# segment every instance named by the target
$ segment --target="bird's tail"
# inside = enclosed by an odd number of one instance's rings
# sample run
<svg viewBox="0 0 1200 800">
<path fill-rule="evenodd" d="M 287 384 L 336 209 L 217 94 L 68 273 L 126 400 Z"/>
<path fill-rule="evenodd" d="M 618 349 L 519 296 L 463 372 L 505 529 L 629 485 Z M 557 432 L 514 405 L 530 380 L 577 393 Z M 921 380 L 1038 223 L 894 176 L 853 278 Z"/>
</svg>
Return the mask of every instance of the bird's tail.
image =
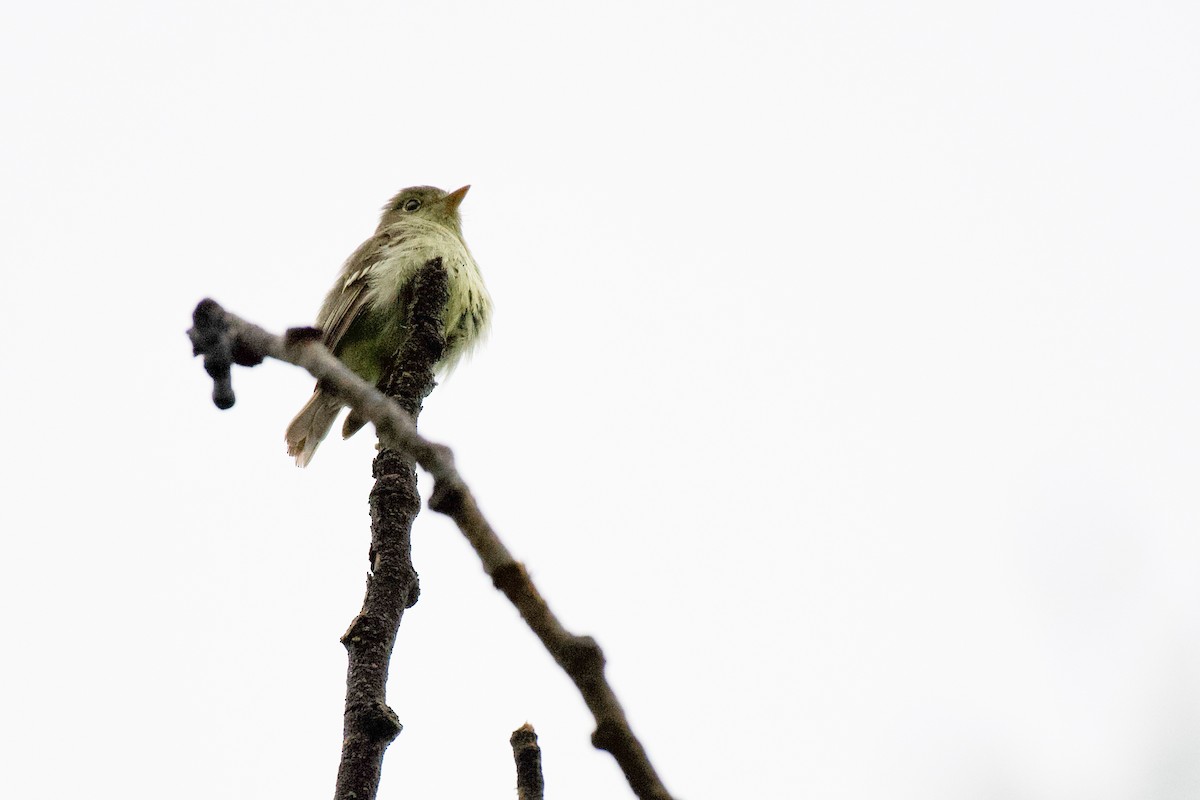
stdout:
<svg viewBox="0 0 1200 800">
<path fill-rule="evenodd" d="M 308 465 L 321 441 L 326 437 L 343 405 L 341 401 L 318 389 L 289 425 L 285 435 L 289 456 L 295 457 L 297 466 L 304 467 Z"/>
</svg>

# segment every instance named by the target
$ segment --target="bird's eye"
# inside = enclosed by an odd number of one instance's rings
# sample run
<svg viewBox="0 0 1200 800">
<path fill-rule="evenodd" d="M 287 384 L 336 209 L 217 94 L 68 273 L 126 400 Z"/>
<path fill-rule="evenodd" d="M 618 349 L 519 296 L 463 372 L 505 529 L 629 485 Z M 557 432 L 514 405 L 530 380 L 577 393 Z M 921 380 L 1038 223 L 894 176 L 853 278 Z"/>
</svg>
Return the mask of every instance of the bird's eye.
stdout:
<svg viewBox="0 0 1200 800">
<path fill-rule="evenodd" d="M 416 199 L 408 199 L 403 205 L 403 210 L 410 212 L 417 210 L 421 205 L 420 201 Z"/>
</svg>

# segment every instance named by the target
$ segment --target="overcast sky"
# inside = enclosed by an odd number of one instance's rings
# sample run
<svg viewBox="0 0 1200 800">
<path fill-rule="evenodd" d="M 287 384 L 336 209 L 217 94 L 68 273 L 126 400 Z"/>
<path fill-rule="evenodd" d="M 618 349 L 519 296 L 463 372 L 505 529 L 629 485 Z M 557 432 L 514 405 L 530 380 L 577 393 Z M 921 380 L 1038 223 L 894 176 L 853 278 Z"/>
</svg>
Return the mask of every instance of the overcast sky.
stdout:
<svg viewBox="0 0 1200 800">
<path fill-rule="evenodd" d="M 428 399 L 421 427 L 453 448 L 485 511 L 570 629 L 601 641 L 615 688 L 668 786 L 678 797 L 1165 800 L 1200 796 L 1200 312 L 1200 10 L 1186 2 L 422 2 L 128 2 L 11 4 L 0 27 L 4 146 L 0 154 L 4 435 L 0 793 L 9 797 L 329 797 L 340 744 L 345 655 L 338 639 L 360 606 L 367 562 L 371 434 L 327 443 L 303 472 L 284 454 L 283 429 L 312 391 L 309 377 L 277 362 L 236 374 L 237 407 L 219 413 L 183 332 L 203 296 L 274 330 L 311 321 L 341 262 L 375 227 L 379 205 L 404 185 L 473 186 L 463 206 L 465 233 L 496 302 L 491 341 Z M 587 710 L 446 520 L 423 513 L 414 534 L 422 598 L 403 620 L 388 696 L 406 728 L 387 753 L 381 797 L 513 797 L 509 733 L 528 719 L 541 736 L 549 797 L 630 797 L 610 756 L 590 748 Z"/>
</svg>

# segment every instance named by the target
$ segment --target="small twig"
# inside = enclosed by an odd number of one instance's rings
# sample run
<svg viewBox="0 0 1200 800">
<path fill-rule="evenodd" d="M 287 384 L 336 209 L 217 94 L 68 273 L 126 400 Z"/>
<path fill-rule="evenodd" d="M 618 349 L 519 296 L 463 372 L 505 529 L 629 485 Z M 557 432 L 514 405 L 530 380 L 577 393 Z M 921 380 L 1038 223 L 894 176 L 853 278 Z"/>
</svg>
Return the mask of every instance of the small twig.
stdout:
<svg viewBox="0 0 1200 800">
<path fill-rule="evenodd" d="M 449 447 L 429 441 L 419 434 L 411 417 L 379 391 L 359 378 L 319 343 L 319 333 L 310 328 L 291 329 L 280 338 L 223 310 L 214 300 L 203 300 L 194 313 L 196 326 L 190 333 L 195 344 L 204 339 L 209 326 L 218 326 L 243 351 L 292 363 L 303 368 L 331 388 L 363 418 L 373 422 L 383 446 L 406 453 L 434 478 L 435 484 L 428 506 L 451 517 L 476 551 L 493 584 L 504 593 L 580 691 L 598 726 L 592 736 L 593 745 L 613 754 L 635 794 L 642 800 L 671 800 L 668 793 L 641 744 L 632 731 L 623 710 L 605 676 L 603 652 L 591 637 L 571 634 L 559 622 L 533 584 L 523 565 L 515 560 L 480 511 L 476 501 L 457 470 Z M 197 346 L 197 353 L 209 354 Z"/>
<path fill-rule="evenodd" d="M 534 728 L 527 722 L 515 731 L 510 738 L 517 774 L 517 800 L 543 800 L 544 784 L 541 762 L 541 753 Z"/>
</svg>

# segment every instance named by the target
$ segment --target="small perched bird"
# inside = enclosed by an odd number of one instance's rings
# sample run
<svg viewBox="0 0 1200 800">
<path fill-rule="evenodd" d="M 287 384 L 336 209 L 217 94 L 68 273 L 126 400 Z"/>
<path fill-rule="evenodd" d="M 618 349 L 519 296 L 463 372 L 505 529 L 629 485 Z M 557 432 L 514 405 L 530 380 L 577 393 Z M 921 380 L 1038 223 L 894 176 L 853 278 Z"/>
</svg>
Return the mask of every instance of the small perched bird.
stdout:
<svg viewBox="0 0 1200 800">
<path fill-rule="evenodd" d="M 413 278 L 422 265 L 439 256 L 448 275 L 449 299 L 444 314 L 445 350 L 437 367 L 445 375 L 484 338 L 489 324 L 492 304 L 477 266 L 462 237 L 459 207 L 470 186 L 448 193 L 434 187 L 422 186 L 403 189 L 385 205 L 377 231 L 347 259 L 318 313 L 315 326 L 323 331 L 323 343 L 360 377 L 376 384 L 388 360 L 397 352 L 407 333 L 407 314 Z M 321 441 L 326 437 L 344 403 L 317 386 L 312 397 L 290 424 L 285 435 L 289 453 L 300 467 L 307 466 Z M 366 423 L 352 412 L 343 426 L 343 437 L 348 438 Z"/>
</svg>

